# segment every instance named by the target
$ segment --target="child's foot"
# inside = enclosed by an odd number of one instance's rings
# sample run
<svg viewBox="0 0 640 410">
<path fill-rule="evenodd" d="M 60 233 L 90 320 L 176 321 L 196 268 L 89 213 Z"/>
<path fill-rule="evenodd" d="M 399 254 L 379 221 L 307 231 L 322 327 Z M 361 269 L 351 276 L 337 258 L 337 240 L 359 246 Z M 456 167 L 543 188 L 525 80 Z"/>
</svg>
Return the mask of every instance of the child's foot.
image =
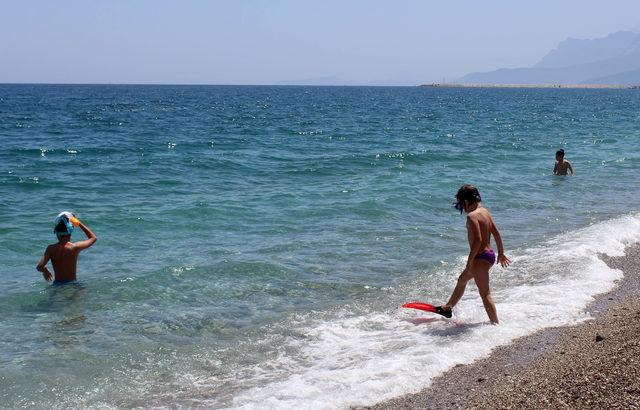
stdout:
<svg viewBox="0 0 640 410">
<path fill-rule="evenodd" d="M 452 312 L 451 308 L 446 308 L 442 306 L 437 306 L 436 308 L 436 312 L 434 313 L 437 313 L 447 318 L 451 318 L 452 316 Z"/>
</svg>

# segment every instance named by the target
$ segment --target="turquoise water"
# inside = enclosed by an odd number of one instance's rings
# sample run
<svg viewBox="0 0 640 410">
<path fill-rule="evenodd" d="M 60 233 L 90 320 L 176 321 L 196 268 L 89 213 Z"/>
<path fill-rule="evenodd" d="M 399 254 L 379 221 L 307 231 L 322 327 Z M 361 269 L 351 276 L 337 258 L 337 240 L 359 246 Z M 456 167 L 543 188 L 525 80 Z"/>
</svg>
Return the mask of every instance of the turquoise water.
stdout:
<svg viewBox="0 0 640 410">
<path fill-rule="evenodd" d="M 481 325 L 481 331 L 439 322 L 419 327 L 405 322 L 409 314 L 396 307 L 413 298 L 442 303 L 450 291 L 466 251 L 464 218 L 451 208 L 454 193 L 462 183 L 475 183 L 496 220 L 515 263 L 508 271 L 496 270 L 494 286 L 499 312 L 505 312 L 504 341 L 530 328 L 510 331 L 508 302 L 520 285 L 554 280 L 558 290 L 585 266 L 554 253 L 561 245 L 612 227 L 635 226 L 640 165 L 640 94 L 637 90 L 457 89 L 345 87 L 123 86 L 0 85 L 0 234 L 2 238 L 0 304 L 0 398 L 6 407 L 125 407 L 146 406 L 277 407 L 299 405 L 331 407 L 370 402 L 421 387 L 417 385 L 398 386 L 397 371 L 375 372 L 387 356 L 401 364 L 407 335 L 464 344 L 472 334 L 490 347 L 499 342 Z M 34 268 L 46 245 L 53 242 L 53 217 L 62 210 L 74 211 L 98 235 L 98 243 L 79 257 L 79 276 L 84 288 L 51 288 Z M 552 177 L 556 149 L 564 148 L 577 173 L 576 177 Z M 477 291 L 469 289 L 469 302 L 460 306 L 460 316 L 469 324 L 487 320 L 477 308 Z M 468 359 L 451 353 L 451 361 L 433 368 L 432 377 L 449 364 Z M 424 370 L 435 360 L 426 355 L 416 364 Z M 375 388 L 356 381 L 364 377 L 377 382 Z M 577 242 L 564 257 L 587 245 Z M 636 240 L 626 232 L 620 242 Z M 579 320 L 581 306 L 576 305 L 574 319 Z"/>
</svg>

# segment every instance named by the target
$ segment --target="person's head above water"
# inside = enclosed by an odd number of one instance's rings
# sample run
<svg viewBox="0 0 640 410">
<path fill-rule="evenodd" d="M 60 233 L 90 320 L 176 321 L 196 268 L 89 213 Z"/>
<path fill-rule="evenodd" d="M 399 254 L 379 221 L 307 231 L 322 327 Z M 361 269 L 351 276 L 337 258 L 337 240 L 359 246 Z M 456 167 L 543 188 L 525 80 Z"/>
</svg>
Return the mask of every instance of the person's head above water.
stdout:
<svg viewBox="0 0 640 410">
<path fill-rule="evenodd" d="M 74 228 L 73 224 L 71 221 L 73 214 L 66 212 L 62 212 L 55 218 L 54 222 L 55 226 L 54 229 L 54 233 L 57 237 L 59 241 L 69 241 L 73 232 Z"/>
<path fill-rule="evenodd" d="M 563 149 L 559 149 L 556 153 L 556 160 L 560 161 L 560 160 L 564 159 L 564 156 L 565 154 Z"/>
<path fill-rule="evenodd" d="M 466 212 L 468 208 L 477 203 L 481 202 L 481 198 L 480 194 L 478 190 L 475 186 L 469 184 L 465 184 L 460 188 L 456 194 L 456 201 L 453 206 L 462 213 L 464 211 Z"/>
</svg>

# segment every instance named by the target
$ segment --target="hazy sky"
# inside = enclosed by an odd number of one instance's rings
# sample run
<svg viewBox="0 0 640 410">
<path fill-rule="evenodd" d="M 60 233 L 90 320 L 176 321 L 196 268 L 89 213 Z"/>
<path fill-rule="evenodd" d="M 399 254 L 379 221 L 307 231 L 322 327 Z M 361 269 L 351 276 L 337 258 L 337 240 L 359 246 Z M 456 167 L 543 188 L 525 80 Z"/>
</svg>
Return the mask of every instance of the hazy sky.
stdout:
<svg viewBox="0 0 640 410">
<path fill-rule="evenodd" d="M 0 82 L 227 84 L 271 84 L 302 81 L 319 77 L 335 77 L 348 83 L 391 84 L 415 84 L 454 79 L 469 72 L 532 65 L 566 37 L 593 38 L 640 25 L 640 0 L 540 0 L 522 1 L 492 0 L 410 1 L 316 0 L 235 0 L 231 1 L 99 0 L 58 1 L 0 0 Z"/>
</svg>

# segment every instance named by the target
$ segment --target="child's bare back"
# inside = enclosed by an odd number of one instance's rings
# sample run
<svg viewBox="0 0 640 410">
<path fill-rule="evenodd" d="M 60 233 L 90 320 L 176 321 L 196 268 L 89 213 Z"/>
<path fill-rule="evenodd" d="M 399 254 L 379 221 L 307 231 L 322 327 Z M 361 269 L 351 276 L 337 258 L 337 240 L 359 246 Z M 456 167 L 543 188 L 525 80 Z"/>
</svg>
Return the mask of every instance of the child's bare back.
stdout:
<svg viewBox="0 0 640 410">
<path fill-rule="evenodd" d="M 96 242 L 97 238 L 91 230 L 70 214 L 66 213 L 61 213 L 56 219 L 56 226 L 54 230 L 58 239 L 57 243 L 49 245 L 46 249 L 44 254 L 37 266 L 37 270 L 41 272 L 46 281 L 51 281 L 53 276 L 46 266 L 50 259 L 54 270 L 55 278 L 55 283 L 63 283 L 77 280 L 77 262 L 79 253 L 83 250 L 91 246 Z M 73 230 L 73 225 L 80 227 L 87 236 L 87 240 L 71 243 L 71 234 Z"/>
<path fill-rule="evenodd" d="M 473 230 L 469 225 L 471 223 L 477 222 L 480 229 L 480 237 L 481 245 L 480 250 L 485 250 L 490 248 L 491 231 L 494 225 L 493 220 L 488 210 L 483 207 L 479 207 L 468 214 L 467 228 L 469 245 L 473 246 L 474 237 Z"/>
</svg>

